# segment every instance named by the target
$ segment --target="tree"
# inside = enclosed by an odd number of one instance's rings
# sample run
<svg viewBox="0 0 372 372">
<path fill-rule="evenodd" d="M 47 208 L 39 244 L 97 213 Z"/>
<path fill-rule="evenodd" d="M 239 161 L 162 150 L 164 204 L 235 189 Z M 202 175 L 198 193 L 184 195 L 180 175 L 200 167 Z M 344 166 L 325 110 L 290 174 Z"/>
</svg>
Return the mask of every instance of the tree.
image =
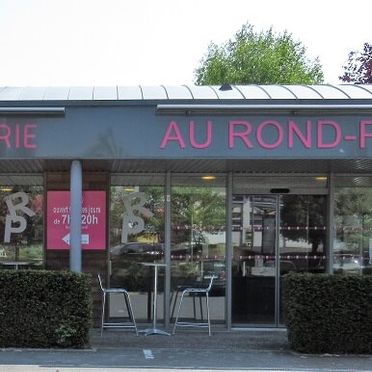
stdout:
<svg viewBox="0 0 372 372">
<path fill-rule="evenodd" d="M 175 241 L 179 242 L 191 240 L 195 243 L 201 236 L 201 232 L 208 232 L 212 233 L 218 231 L 225 226 L 225 195 L 211 188 L 205 187 L 191 187 L 184 186 L 180 187 L 175 187 L 172 191 L 172 204 Z M 183 227 L 179 230 L 177 227 Z"/>
<path fill-rule="evenodd" d="M 298 195 L 294 196 L 285 196 L 286 200 L 281 211 L 281 216 L 283 228 L 281 234 L 287 239 L 295 241 L 303 241 L 311 244 L 312 248 L 311 252 L 315 254 L 322 244 L 323 248 L 326 244 L 325 240 L 326 236 L 325 231 L 320 227 L 326 225 L 325 217 L 327 212 L 325 211 L 326 205 L 324 196 L 315 195 Z M 298 229 L 293 228 L 289 229 L 285 227 L 297 226 L 300 228 Z"/>
<path fill-rule="evenodd" d="M 201 60 L 201 64 L 195 71 L 195 82 L 199 85 L 238 84 L 309 84 L 322 83 L 324 76 L 317 57 L 313 62 L 306 57 L 306 49 L 301 42 L 293 40 L 292 35 L 285 32 L 281 34 L 275 34 L 271 28 L 265 32 L 257 33 L 253 31 L 253 26 L 247 23 L 235 34 L 234 38 L 219 46 L 212 42 L 209 46 L 205 57 Z"/>
<path fill-rule="evenodd" d="M 343 67 L 344 71 L 343 75 L 339 77 L 340 80 L 347 83 L 364 84 L 372 83 L 372 45 L 368 43 L 365 43 L 362 52 L 356 51 L 352 51 L 349 53 L 347 65 Z"/>
<path fill-rule="evenodd" d="M 346 188 L 340 188 L 337 192 L 337 196 L 335 200 L 335 221 L 338 228 L 337 235 L 338 239 L 345 244 L 345 248 L 350 252 L 362 256 L 369 256 L 370 239 L 372 238 L 372 212 L 370 207 L 372 204 L 372 190 L 366 187 L 360 188 L 344 187 Z"/>
</svg>

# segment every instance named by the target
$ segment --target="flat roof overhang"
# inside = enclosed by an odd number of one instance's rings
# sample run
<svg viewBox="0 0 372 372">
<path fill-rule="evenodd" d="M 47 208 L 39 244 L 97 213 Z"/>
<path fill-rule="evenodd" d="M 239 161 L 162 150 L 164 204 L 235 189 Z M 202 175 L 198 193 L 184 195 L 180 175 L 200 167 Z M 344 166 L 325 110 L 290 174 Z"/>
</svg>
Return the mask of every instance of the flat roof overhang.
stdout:
<svg viewBox="0 0 372 372">
<path fill-rule="evenodd" d="M 317 115 L 321 113 L 323 115 L 330 115 L 367 114 L 372 114 L 372 104 L 361 103 L 359 104 L 341 104 L 337 103 L 327 104 L 290 104 L 286 103 L 280 104 L 262 104 L 253 103 L 249 104 L 157 104 L 156 111 L 158 115 L 182 115 L 186 116 L 195 115 L 264 115 L 268 114 L 289 115 L 293 116 L 302 115 Z"/>
<path fill-rule="evenodd" d="M 151 107 L 158 116 L 174 113 L 178 115 L 206 114 L 225 115 L 245 113 L 255 115 L 266 113 L 275 113 L 291 115 L 314 114 L 372 114 L 372 85 L 343 84 L 335 85 L 231 85 L 227 91 L 215 86 L 160 86 L 148 87 L 144 86 L 124 87 L 119 86 L 103 87 L 6 87 L 0 88 L 0 116 L 34 115 L 52 116 L 53 122 L 65 116 L 69 107 L 82 107 L 88 110 L 92 107 Z M 82 160 L 84 171 L 116 173 L 164 173 L 168 171 L 179 173 L 201 173 L 205 172 L 222 173 L 231 172 L 251 174 L 255 173 L 264 174 L 313 174 L 324 173 L 345 174 L 353 173 L 362 174 L 372 174 L 372 159 L 365 158 L 343 159 L 305 159 L 287 158 L 265 159 L 233 158 L 227 159 L 214 157 L 201 159 L 188 157 L 172 159 L 159 159 L 155 157 L 125 159 L 125 154 L 117 159 L 89 158 Z M 33 174 L 47 172 L 69 172 L 72 158 L 63 158 L 53 153 L 57 157 L 23 159 L 3 158 L 0 163 L 0 174 Z"/>
</svg>

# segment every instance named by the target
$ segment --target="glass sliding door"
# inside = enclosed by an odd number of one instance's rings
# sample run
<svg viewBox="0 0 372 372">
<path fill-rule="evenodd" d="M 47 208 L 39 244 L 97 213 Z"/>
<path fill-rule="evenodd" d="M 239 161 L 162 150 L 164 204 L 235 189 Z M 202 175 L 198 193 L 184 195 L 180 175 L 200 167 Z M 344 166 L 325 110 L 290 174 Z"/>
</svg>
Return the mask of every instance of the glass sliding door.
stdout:
<svg viewBox="0 0 372 372">
<path fill-rule="evenodd" d="M 246 324 L 276 326 L 282 324 L 282 316 L 281 293 L 283 276 L 291 271 L 319 273 L 326 271 L 326 197 L 322 195 L 233 195 L 233 230 L 232 234 L 233 250 L 232 295 L 232 322 L 236 324 Z"/>
<path fill-rule="evenodd" d="M 277 195 L 235 195 L 233 199 L 233 227 L 232 238 L 233 244 L 232 297 L 232 322 L 237 323 L 273 324 L 275 320 L 275 281 L 276 263 L 275 259 L 276 251 L 277 202 Z"/>
<path fill-rule="evenodd" d="M 327 209 L 326 196 L 322 195 L 282 195 L 279 200 L 280 206 L 279 254 L 278 264 L 280 269 L 279 296 L 280 305 L 278 310 L 279 314 L 279 323 L 283 323 L 283 316 L 281 299 L 282 287 L 282 277 L 292 271 L 296 272 L 321 273 L 326 272 L 326 221 Z"/>
</svg>

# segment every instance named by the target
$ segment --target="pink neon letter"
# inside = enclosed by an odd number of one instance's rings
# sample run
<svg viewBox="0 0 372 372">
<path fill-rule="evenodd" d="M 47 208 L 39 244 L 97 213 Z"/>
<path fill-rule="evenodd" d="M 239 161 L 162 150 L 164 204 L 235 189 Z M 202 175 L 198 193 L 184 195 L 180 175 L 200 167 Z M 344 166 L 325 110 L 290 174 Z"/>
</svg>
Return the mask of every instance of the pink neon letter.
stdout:
<svg viewBox="0 0 372 372">
<path fill-rule="evenodd" d="M 24 129 L 24 148 L 37 148 L 37 146 L 36 144 L 31 142 L 31 140 L 36 138 L 36 134 L 31 131 L 36 128 L 37 128 L 37 125 L 33 124 L 25 124 Z"/>
<path fill-rule="evenodd" d="M 17 124 L 15 126 L 15 148 L 19 148 L 20 146 L 20 126 L 21 125 Z"/>
<path fill-rule="evenodd" d="M 319 120 L 317 124 L 318 133 L 317 134 L 317 147 L 320 148 L 333 148 L 337 146 L 340 143 L 341 139 L 341 129 L 339 125 L 339 124 L 334 121 L 328 120 Z M 329 126 L 333 128 L 335 132 L 335 138 L 333 142 L 328 143 L 324 143 L 323 140 L 323 129 L 325 126 Z"/>
<path fill-rule="evenodd" d="M 0 135 L 0 141 L 3 141 L 6 145 L 7 148 L 9 148 L 11 147 L 9 139 L 11 132 L 10 127 L 8 125 L 4 124 L 0 124 L 0 131 L 3 130 L 4 130 L 5 134 L 4 135 Z"/>
<path fill-rule="evenodd" d="M 190 142 L 192 146 L 192 147 L 200 149 L 204 148 L 208 148 L 211 143 L 212 139 L 212 123 L 209 119 L 207 122 L 207 137 L 205 142 L 200 144 L 196 143 L 195 138 L 195 123 L 194 121 L 190 121 L 189 128 L 189 132 Z"/>
<path fill-rule="evenodd" d="M 301 141 L 305 148 L 311 148 L 312 141 L 311 134 L 311 121 L 307 119 L 306 126 L 306 136 L 301 132 L 297 125 L 294 121 L 290 120 L 288 123 L 288 147 L 293 149 L 294 145 L 294 132 L 300 141 Z"/>
<path fill-rule="evenodd" d="M 268 120 L 259 124 L 257 128 L 257 140 L 260 146 L 267 149 L 273 149 L 277 147 L 282 143 L 284 135 L 283 130 L 279 122 L 272 120 Z M 267 126 L 272 126 L 276 128 L 278 133 L 277 139 L 276 141 L 272 143 L 265 143 L 262 137 L 262 133 L 264 129 Z"/>
<path fill-rule="evenodd" d="M 370 125 L 372 125 L 372 120 L 361 120 L 360 125 L 360 141 L 359 145 L 361 149 L 364 149 L 366 145 L 366 138 L 371 137 L 372 137 L 372 133 L 370 132 L 366 132 L 366 127 Z"/>
<path fill-rule="evenodd" d="M 175 121 L 171 121 L 167 129 L 160 146 L 161 149 L 164 149 L 168 142 L 169 141 L 177 141 L 180 147 L 180 148 L 184 149 L 186 146 L 183 138 L 177 123 Z M 173 134 L 171 133 L 174 132 Z"/>
<path fill-rule="evenodd" d="M 251 142 L 248 137 L 248 136 L 252 131 L 252 126 L 249 122 L 241 120 L 239 121 L 229 121 L 228 132 L 228 147 L 230 148 L 234 148 L 235 144 L 234 137 L 240 137 L 244 143 L 246 147 L 250 148 L 254 147 L 253 146 Z M 245 127 L 245 130 L 241 132 L 235 132 L 235 126 L 241 126 Z"/>
</svg>

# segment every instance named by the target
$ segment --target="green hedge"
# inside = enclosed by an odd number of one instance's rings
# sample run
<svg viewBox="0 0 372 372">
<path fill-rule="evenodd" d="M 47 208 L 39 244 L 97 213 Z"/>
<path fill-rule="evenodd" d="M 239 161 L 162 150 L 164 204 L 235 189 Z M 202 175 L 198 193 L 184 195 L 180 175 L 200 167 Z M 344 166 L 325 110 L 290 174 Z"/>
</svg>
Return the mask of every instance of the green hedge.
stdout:
<svg viewBox="0 0 372 372">
<path fill-rule="evenodd" d="M 91 287 L 88 275 L 62 271 L 28 270 L 0 270 L 0 347 L 36 347 L 40 348 L 51 347 L 66 347 L 79 348 L 86 347 L 89 342 L 89 331 L 91 324 Z"/>
<path fill-rule="evenodd" d="M 285 318 L 288 331 L 288 338 L 290 346 L 293 350 L 306 353 L 329 353 L 372 354 L 372 276 L 350 275 L 304 274 L 291 273 L 284 277 L 283 288 L 283 299 Z"/>
</svg>

